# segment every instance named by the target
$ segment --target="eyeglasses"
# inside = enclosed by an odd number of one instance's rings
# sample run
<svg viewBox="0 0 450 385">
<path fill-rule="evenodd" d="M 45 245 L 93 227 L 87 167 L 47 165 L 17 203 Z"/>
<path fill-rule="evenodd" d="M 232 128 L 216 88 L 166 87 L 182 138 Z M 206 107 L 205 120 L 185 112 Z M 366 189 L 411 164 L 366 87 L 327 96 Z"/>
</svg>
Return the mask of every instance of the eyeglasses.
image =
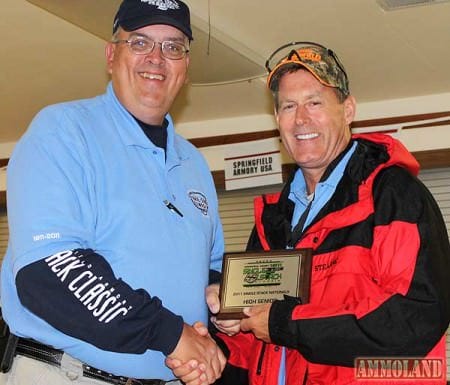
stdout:
<svg viewBox="0 0 450 385">
<path fill-rule="evenodd" d="M 299 58 L 297 50 L 304 46 L 313 46 L 318 47 L 324 50 L 328 55 L 332 57 L 336 64 L 345 76 L 345 79 L 347 79 L 347 74 L 342 63 L 340 61 L 336 54 L 330 49 L 324 46 L 317 43 L 305 41 L 299 41 L 295 42 L 291 42 L 281 46 L 272 53 L 266 61 L 265 66 L 266 70 L 271 73 L 273 68 L 275 68 L 281 61 L 286 60 L 290 60 L 295 56 L 297 56 L 301 62 L 301 58 Z M 291 49 L 288 54 L 286 54 L 287 48 Z M 297 48 L 290 48 L 295 46 Z"/>
<path fill-rule="evenodd" d="M 183 43 L 172 41 L 166 41 L 160 42 L 154 41 L 142 36 L 136 36 L 126 40 L 118 40 L 112 41 L 113 44 L 126 43 L 130 49 L 134 54 L 141 55 L 145 55 L 149 54 L 153 51 L 156 44 L 158 44 L 161 46 L 161 50 L 162 56 L 167 59 L 174 60 L 179 60 L 186 56 L 189 51 Z"/>
</svg>

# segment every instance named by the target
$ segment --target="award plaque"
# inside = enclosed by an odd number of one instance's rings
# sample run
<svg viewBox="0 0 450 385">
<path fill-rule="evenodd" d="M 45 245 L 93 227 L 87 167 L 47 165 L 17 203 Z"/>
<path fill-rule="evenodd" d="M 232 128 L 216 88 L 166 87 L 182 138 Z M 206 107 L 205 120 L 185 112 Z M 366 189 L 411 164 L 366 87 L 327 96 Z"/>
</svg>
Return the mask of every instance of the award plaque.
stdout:
<svg viewBox="0 0 450 385">
<path fill-rule="evenodd" d="M 300 298 L 303 304 L 309 302 L 309 297 L 312 261 L 312 249 L 298 249 L 296 250 L 287 250 L 233 253 L 226 253 L 223 259 L 222 276 L 219 296 L 221 304 L 220 310 L 217 315 L 217 319 L 244 319 L 243 308 L 270 303 L 276 300 L 283 299 L 285 295 Z"/>
</svg>

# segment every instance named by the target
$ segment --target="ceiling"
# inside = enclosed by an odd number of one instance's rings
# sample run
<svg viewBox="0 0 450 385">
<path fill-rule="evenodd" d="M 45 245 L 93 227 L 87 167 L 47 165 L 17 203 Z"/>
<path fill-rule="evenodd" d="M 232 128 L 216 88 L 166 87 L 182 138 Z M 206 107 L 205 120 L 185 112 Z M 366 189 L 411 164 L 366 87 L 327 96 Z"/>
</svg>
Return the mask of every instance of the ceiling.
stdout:
<svg viewBox="0 0 450 385">
<path fill-rule="evenodd" d="M 190 83 L 184 88 L 171 112 L 177 122 L 199 121 L 258 114 L 271 113 L 271 101 L 265 86 L 264 62 L 274 49 L 285 43 L 298 40 L 315 41 L 332 48 L 339 56 L 349 73 L 351 90 L 359 102 L 364 102 L 450 92 L 450 2 L 423 0 L 429 4 L 402 8 L 389 12 L 384 11 L 376 0 L 185 0 L 190 5 L 194 36 L 191 55 Z M 45 105 L 61 101 L 89 97 L 103 92 L 108 79 L 105 67 L 104 50 L 105 40 L 109 39 L 113 16 L 120 0 L 1 0 L 0 9 L 0 58 L 0 115 L 1 119 L 0 142 L 14 142 L 22 135 L 35 113 Z M 403 5 L 406 0 L 393 0 Z M 212 136 L 214 132 L 207 132 L 204 136 Z"/>
</svg>

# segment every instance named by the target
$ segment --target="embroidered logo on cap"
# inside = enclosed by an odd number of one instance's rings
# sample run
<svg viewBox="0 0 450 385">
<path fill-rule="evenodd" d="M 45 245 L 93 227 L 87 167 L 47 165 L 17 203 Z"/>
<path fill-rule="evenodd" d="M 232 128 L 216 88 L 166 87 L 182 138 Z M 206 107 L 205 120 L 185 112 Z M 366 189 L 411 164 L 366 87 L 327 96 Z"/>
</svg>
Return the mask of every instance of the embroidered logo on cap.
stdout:
<svg viewBox="0 0 450 385">
<path fill-rule="evenodd" d="M 200 210 L 205 216 L 208 214 L 208 204 L 207 199 L 205 195 L 199 192 L 195 191 L 191 191 L 187 194 L 191 200 L 196 208 Z"/>
<path fill-rule="evenodd" d="M 312 51 L 314 50 L 309 49 L 305 48 L 307 49 L 299 49 L 298 52 L 301 58 L 301 59 L 306 60 L 314 61 L 316 62 L 320 62 L 322 59 L 321 55 L 319 53 Z"/>
<path fill-rule="evenodd" d="M 179 4 L 174 0 L 141 0 L 141 2 L 156 6 L 158 9 L 162 10 L 175 9 L 179 9 Z"/>
</svg>

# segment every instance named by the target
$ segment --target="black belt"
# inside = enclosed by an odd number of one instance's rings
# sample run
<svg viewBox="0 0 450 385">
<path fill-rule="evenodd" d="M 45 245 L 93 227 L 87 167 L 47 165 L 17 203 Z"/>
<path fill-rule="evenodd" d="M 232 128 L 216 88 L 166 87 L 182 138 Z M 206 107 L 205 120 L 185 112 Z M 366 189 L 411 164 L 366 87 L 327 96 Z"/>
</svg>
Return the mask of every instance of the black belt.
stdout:
<svg viewBox="0 0 450 385">
<path fill-rule="evenodd" d="M 64 352 L 53 348 L 49 346 L 41 344 L 29 339 L 19 338 L 16 350 L 16 354 L 17 354 L 41 361 L 55 366 L 60 367 Z M 86 364 L 82 364 L 82 375 L 85 377 L 91 378 L 116 385 L 164 385 L 168 383 L 164 380 L 154 379 L 135 379 L 118 376 L 108 373 L 99 369 L 94 368 Z"/>
</svg>

